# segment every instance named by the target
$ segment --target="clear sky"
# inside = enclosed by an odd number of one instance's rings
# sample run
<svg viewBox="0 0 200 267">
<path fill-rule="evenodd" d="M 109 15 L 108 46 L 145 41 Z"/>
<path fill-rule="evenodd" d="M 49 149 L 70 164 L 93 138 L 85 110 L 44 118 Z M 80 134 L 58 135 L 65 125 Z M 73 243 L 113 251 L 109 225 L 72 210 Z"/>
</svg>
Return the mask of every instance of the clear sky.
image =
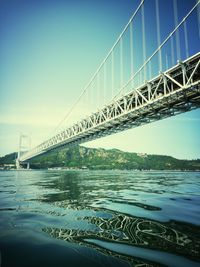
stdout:
<svg viewBox="0 0 200 267">
<path fill-rule="evenodd" d="M 0 0 L 0 156 L 17 150 L 20 132 L 31 134 L 32 138 L 32 144 L 36 145 L 40 142 L 53 130 L 75 101 L 97 68 L 112 46 L 140 1 L 138 0 L 39 0 Z M 172 155 L 178 158 L 200 158 L 200 109 L 137 128 L 84 144 L 91 147 L 117 148 L 132 152 L 143 152 L 154 154 Z M 196 1 L 182 0 L 179 6 L 186 7 L 188 2 L 192 3 Z"/>
</svg>

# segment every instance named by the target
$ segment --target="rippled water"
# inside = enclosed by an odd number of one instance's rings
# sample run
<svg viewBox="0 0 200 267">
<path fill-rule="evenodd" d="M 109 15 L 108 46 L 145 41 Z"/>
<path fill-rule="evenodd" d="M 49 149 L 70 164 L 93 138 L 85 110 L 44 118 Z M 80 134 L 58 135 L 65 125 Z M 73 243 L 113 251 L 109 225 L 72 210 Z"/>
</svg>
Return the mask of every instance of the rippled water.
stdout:
<svg viewBox="0 0 200 267">
<path fill-rule="evenodd" d="M 109 171 L 60 171 L 0 171 L 0 239 L 1 267 L 42 266 L 73 267 L 80 266 L 99 267 L 106 266 L 182 266 L 200 266 L 200 173 L 164 172 Z"/>
</svg>

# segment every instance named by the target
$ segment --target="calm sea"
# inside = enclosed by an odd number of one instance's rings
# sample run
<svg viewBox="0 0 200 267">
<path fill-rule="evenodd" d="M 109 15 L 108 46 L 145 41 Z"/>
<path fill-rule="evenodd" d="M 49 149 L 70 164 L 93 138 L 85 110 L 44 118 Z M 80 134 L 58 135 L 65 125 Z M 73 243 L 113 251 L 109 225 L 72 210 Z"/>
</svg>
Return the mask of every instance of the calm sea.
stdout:
<svg viewBox="0 0 200 267">
<path fill-rule="evenodd" d="M 181 267 L 200 266 L 200 173 L 186 172 L 152 172 L 123 171 L 55 170 L 31 171 L 0 171 L 0 256 L 1 267 L 35 266 L 78 267 L 83 266 L 92 267 L 161 266 L 174 266 Z"/>
</svg>

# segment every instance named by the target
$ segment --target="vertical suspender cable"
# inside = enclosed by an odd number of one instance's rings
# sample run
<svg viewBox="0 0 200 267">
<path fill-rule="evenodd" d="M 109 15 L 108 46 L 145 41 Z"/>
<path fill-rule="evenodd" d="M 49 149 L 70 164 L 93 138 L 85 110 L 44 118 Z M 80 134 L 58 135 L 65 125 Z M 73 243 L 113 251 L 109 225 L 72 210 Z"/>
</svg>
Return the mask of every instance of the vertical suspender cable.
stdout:
<svg viewBox="0 0 200 267">
<path fill-rule="evenodd" d="M 190 57 L 189 56 L 189 50 L 188 41 L 187 26 L 186 21 L 184 21 L 184 34 L 185 44 L 186 54 L 186 58 Z"/>
<path fill-rule="evenodd" d="M 146 38 L 145 33 L 145 23 L 144 10 L 144 6 L 143 4 L 141 9 L 142 15 L 142 39 L 143 55 L 143 62 L 147 61 L 146 60 L 146 40 L 145 36 Z M 146 65 L 143 70 L 144 74 L 144 82 L 146 79 Z"/>
<path fill-rule="evenodd" d="M 180 50 L 180 40 L 179 33 L 179 29 L 177 29 L 176 34 L 176 46 L 177 60 L 180 60 L 181 59 Z M 178 15 L 177 4 L 177 0 L 173 0 L 174 17 L 175 23 L 175 28 L 178 24 Z"/>
<path fill-rule="evenodd" d="M 88 114 L 86 115 L 89 115 L 91 108 L 91 86 L 89 86 L 87 90 L 87 94 L 88 94 L 87 98 L 88 100 L 86 104 L 87 104 L 87 112 Z"/>
<path fill-rule="evenodd" d="M 91 104 L 91 86 L 89 86 L 87 90 L 88 94 L 87 108 L 88 112 L 90 112 Z"/>
<path fill-rule="evenodd" d="M 198 33 L 199 33 L 199 39 L 200 39 L 200 1 L 199 0 L 196 0 L 197 4 L 199 5 L 197 6 Z M 200 40 L 199 40 L 200 41 Z"/>
<path fill-rule="evenodd" d="M 112 82 L 112 86 L 111 84 L 112 88 L 112 99 L 114 95 L 114 51 L 112 51 L 111 62 L 111 71 L 112 73 L 111 74 L 112 78 L 111 76 Z"/>
<path fill-rule="evenodd" d="M 174 44 L 173 37 L 172 35 L 170 40 L 171 48 L 171 66 L 174 66 L 175 62 L 174 55 Z"/>
<path fill-rule="evenodd" d="M 134 71 L 133 60 L 133 22 L 131 22 L 130 25 L 130 61 L 131 73 L 130 77 L 132 76 Z"/>
<path fill-rule="evenodd" d="M 160 25 L 159 10 L 159 5 L 158 0 L 156 0 L 156 18 L 157 34 L 157 43 L 158 47 L 159 47 L 161 43 L 160 30 Z M 159 71 L 162 71 L 162 60 L 161 47 L 158 52 L 159 64 Z"/>
<path fill-rule="evenodd" d="M 151 60 L 149 63 L 149 81 L 152 77 L 152 73 Z"/>
<path fill-rule="evenodd" d="M 95 82 L 93 80 L 91 84 L 90 83 L 91 93 L 90 95 L 91 99 L 91 112 L 93 110 L 94 106 L 94 99 L 93 94 L 95 86 Z"/>
<path fill-rule="evenodd" d="M 169 67 L 168 62 L 168 55 L 166 53 L 166 69 L 170 68 Z"/>
<path fill-rule="evenodd" d="M 97 75 L 97 99 L 96 104 L 97 102 L 97 110 L 99 108 L 100 104 L 100 70 Z"/>
<path fill-rule="evenodd" d="M 106 102 L 106 81 L 107 77 L 106 72 L 106 62 L 104 65 L 104 90 L 103 103 L 104 105 Z"/>
<path fill-rule="evenodd" d="M 121 37 L 120 42 L 120 85 L 122 88 L 123 84 L 123 41 Z"/>
</svg>

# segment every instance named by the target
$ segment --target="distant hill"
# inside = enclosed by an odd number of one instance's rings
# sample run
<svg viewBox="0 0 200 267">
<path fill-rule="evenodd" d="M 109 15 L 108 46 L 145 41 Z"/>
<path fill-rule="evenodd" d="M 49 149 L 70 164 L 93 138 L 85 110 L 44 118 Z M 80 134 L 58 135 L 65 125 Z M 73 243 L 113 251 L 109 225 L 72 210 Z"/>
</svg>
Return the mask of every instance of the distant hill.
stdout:
<svg viewBox="0 0 200 267">
<path fill-rule="evenodd" d="M 74 146 L 69 148 L 64 148 L 60 150 L 52 152 L 46 155 L 40 156 L 36 158 L 31 161 L 31 168 L 39 169 L 56 167 L 77 168 L 102 169 L 128 169 L 151 170 L 149 169 L 158 170 L 200 170 L 200 159 L 194 160 L 179 160 L 170 156 L 156 155 L 151 155 L 136 153 L 131 153 L 125 152 L 115 149 L 108 150 L 102 149 L 98 149 L 88 148 L 80 146 Z M 17 153 L 13 153 L 0 158 L 0 166 L 3 166 L 5 164 L 12 164 L 15 162 L 16 154 Z"/>
<path fill-rule="evenodd" d="M 0 157 L 0 166 L 3 166 L 5 164 L 15 164 L 15 160 L 17 156 L 17 153 L 14 152 L 14 153 L 9 154 L 2 157 Z"/>
</svg>

